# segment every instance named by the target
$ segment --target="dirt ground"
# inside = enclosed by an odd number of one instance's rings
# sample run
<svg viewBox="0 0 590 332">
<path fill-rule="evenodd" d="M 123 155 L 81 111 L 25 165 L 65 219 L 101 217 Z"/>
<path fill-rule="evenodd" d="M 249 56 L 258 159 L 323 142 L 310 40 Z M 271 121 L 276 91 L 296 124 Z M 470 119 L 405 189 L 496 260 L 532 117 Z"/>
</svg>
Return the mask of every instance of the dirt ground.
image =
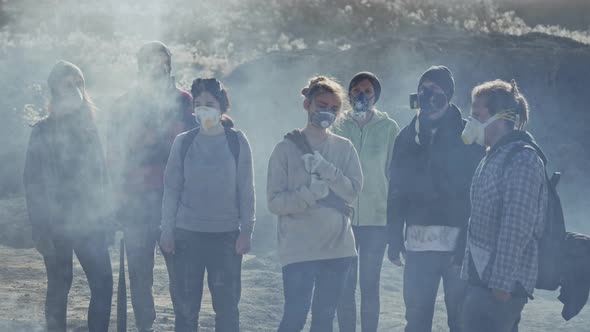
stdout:
<svg viewBox="0 0 590 332">
<path fill-rule="evenodd" d="M 0 332 L 31 332 L 42 331 L 44 319 L 44 302 L 46 283 L 44 264 L 40 255 L 33 249 L 21 249 L 0 245 Z M 274 221 L 270 218 L 259 220 L 255 234 L 253 252 L 245 257 L 243 265 L 242 282 L 243 288 L 240 306 L 242 331 L 276 331 L 282 314 L 283 301 L 281 271 L 275 252 Z M 586 308 L 570 322 L 564 322 L 560 315 L 562 306 L 557 300 L 558 292 L 537 292 L 533 301 L 529 302 L 525 308 L 521 325 L 521 331 L 590 331 L 590 309 Z M 385 261 L 382 273 L 380 331 L 402 331 L 404 323 L 404 306 L 402 296 L 402 270 Z M 73 283 L 69 298 L 68 315 L 69 331 L 86 331 L 87 306 L 89 301 L 89 292 L 86 279 L 79 263 L 75 261 Z M 160 331 L 173 331 L 174 316 L 168 291 L 168 279 L 162 255 L 157 253 L 153 291 L 155 299 L 157 315 L 155 327 Z M 214 318 L 209 293 L 205 290 L 200 319 L 201 331 L 214 331 Z M 116 323 L 116 289 L 119 265 L 119 254 L 118 247 L 111 247 L 111 254 L 115 285 L 111 321 L 111 331 L 115 331 Z M 440 291 L 437 301 L 433 331 L 447 331 L 443 295 Z M 22 218 L 22 213 L 6 213 L 10 210 L 21 211 L 22 203 L 11 202 L 8 206 L 6 201 L 0 204 L 0 221 L 6 222 L 8 217 L 18 219 Z M 134 331 L 132 310 L 128 291 L 128 331 Z M 0 229 L 0 238 L 5 238 L 0 243 L 5 243 L 7 232 L 11 232 L 6 226 Z M 23 224 L 22 220 L 11 224 Z"/>
</svg>

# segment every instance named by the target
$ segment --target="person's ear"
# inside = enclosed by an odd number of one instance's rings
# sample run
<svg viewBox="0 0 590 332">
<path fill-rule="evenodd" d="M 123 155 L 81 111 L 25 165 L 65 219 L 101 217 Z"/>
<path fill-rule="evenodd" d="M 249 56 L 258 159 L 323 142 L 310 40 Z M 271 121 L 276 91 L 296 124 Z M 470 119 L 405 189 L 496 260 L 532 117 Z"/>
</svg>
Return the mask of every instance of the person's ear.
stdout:
<svg viewBox="0 0 590 332">
<path fill-rule="evenodd" d="M 305 110 L 310 111 L 311 104 L 307 98 L 303 101 L 303 106 Z"/>
</svg>

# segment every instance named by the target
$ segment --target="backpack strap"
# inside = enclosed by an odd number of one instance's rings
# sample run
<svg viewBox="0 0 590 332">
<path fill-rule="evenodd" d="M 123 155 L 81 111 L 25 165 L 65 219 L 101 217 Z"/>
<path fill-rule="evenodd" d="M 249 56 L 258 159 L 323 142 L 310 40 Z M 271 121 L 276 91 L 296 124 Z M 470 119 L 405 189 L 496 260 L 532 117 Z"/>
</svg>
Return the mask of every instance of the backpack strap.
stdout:
<svg viewBox="0 0 590 332">
<path fill-rule="evenodd" d="M 509 151 L 503 163 L 502 170 L 502 174 L 504 174 L 508 166 L 519 152 L 529 149 L 533 150 L 537 155 L 541 156 L 540 148 L 535 144 L 530 144 L 528 143 L 523 145 L 517 145 L 510 150 Z M 561 172 L 554 172 L 550 178 L 546 168 L 545 162 L 544 164 L 544 169 L 546 181 L 550 190 L 556 190 L 556 187 L 561 177 Z"/>
<path fill-rule="evenodd" d="M 296 129 L 291 132 L 286 134 L 284 138 L 289 140 L 293 142 L 299 149 L 303 154 L 313 154 L 313 151 L 305 136 L 300 130 Z"/>
<path fill-rule="evenodd" d="M 240 150 L 240 144 L 239 139 L 237 134 L 237 130 L 233 129 L 234 128 L 226 127 L 224 125 L 224 129 L 229 148 L 234 158 L 236 165 L 236 170 L 238 165 Z"/>
<path fill-rule="evenodd" d="M 193 129 L 187 132 L 187 133 L 184 137 L 181 143 L 181 156 L 180 160 L 181 160 L 180 164 L 182 172 L 181 173 L 184 177 L 184 162 L 189 149 L 200 130 L 200 127 L 197 127 Z"/>
<path fill-rule="evenodd" d="M 504 159 L 502 166 L 502 174 L 504 174 L 509 165 L 510 165 L 516 156 L 517 155 L 521 152 L 526 150 L 527 149 L 535 149 L 531 146 L 524 145 L 520 144 L 517 144 L 509 150 Z"/>
<path fill-rule="evenodd" d="M 240 150 L 240 145 L 238 136 L 236 130 L 228 127 L 224 127 L 224 131 L 227 139 L 229 148 L 234 158 L 237 168 L 239 158 Z M 184 162 L 189 149 L 197 135 L 198 135 L 200 131 L 200 127 L 197 127 L 187 132 L 181 143 L 181 167 L 182 173 L 184 176 Z"/>
</svg>

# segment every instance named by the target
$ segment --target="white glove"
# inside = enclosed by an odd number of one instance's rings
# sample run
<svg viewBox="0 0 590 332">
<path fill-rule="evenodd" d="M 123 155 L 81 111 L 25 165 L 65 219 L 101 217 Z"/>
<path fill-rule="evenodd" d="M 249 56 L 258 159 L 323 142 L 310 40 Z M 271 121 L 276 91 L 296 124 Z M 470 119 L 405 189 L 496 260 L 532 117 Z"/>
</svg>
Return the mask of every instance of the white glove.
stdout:
<svg viewBox="0 0 590 332">
<path fill-rule="evenodd" d="M 315 200 L 319 200 L 324 198 L 328 196 L 330 189 L 328 185 L 325 181 L 320 179 L 317 175 L 312 175 L 311 185 L 310 183 L 309 188 L 309 189 L 313 195 Z"/>
<path fill-rule="evenodd" d="M 313 166 L 314 166 L 314 161 L 315 157 L 314 154 L 307 153 L 307 154 L 302 155 L 302 157 L 301 157 L 304 163 L 305 168 L 308 173 L 314 173 L 315 169 Z"/>
<path fill-rule="evenodd" d="M 336 177 L 337 172 L 337 168 L 331 163 L 324 159 L 324 157 L 317 151 L 315 151 L 313 156 L 314 156 L 312 164 L 313 173 L 317 173 L 321 179 L 331 181 Z"/>
</svg>

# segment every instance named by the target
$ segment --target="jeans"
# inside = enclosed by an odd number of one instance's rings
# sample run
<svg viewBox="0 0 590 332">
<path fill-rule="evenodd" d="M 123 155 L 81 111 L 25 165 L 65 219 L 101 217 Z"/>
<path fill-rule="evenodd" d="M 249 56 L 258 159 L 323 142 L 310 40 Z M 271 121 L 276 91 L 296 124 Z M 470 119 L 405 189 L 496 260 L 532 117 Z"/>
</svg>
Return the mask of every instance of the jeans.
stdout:
<svg viewBox="0 0 590 332">
<path fill-rule="evenodd" d="M 172 266 L 176 293 L 177 308 L 175 326 L 175 332 L 193 332 L 198 330 L 198 321 L 203 291 L 205 270 L 207 273 L 207 282 L 211 294 L 213 308 L 215 312 L 215 331 L 222 332 L 239 332 L 239 312 L 238 308 L 241 292 L 241 270 L 242 256 L 236 253 L 235 244 L 240 231 L 216 233 L 193 232 L 176 228 L 175 233 L 175 252 Z"/>
<path fill-rule="evenodd" d="M 497 299 L 491 290 L 480 286 L 469 285 L 466 293 L 465 302 L 463 313 L 464 327 L 464 332 L 518 332 L 518 327 L 521 317 L 521 313 L 528 299 L 524 291 L 517 294 L 513 294 L 510 300 L 503 302 Z"/>
<path fill-rule="evenodd" d="M 106 234 L 93 234 L 82 236 L 53 236 L 53 242 L 55 249 L 55 256 L 44 256 L 44 261 L 47 273 L 47 293 L 45 307 L 47 330 L 51 332 L 66 332 L 67 304 L 68 294 L 72 284 L 73 274 L 73 253 L 75 253 L 86 275 L 91 293 L 91 297 L 88 312 L 88 328 L 90 332 L 107 332 L 110 320 L 113 286 L 112 269 L 106 239 Z"/>
<path fill-rule="evenodd" d="M 152 331 L 156 315 L 154 301 L 152 293 L 153 281 L 153 272 L 155 261 L 155 249 L 160 236 L 159 226 L 161 217 L 161 211 L 162 197 L 159 191 L 152 191 L 130 195 L 129 200 L 123 209 L 120 217 L 125 225 L 124 232 L 130 287 L 131 300 L 135 318 L 135 325 L 139 331 Z M 165 261 L 169 275 L 169 279 L 173 280 L 171 273 L 171 257 L 164 255 Z M 173 282 L 170 282 L 170 292 L 175 314 L 176 310 L 175 300 L 173 294 Z"/>
<path fill-rule="evenodd" d="M 380 298 L 379 294 L 380 286 L 380 277 L 383 260 L 387 242 L 387 232 L 385 226 L 353 226 L 353 230 L 357 249 L 359 256 L 353 260 L 337 311 L 339 327 L 340 332 L 352 332 L 356 331 L 356 301 L 355 297 L 357 285 L 357 279 L 360 279 L 361 305 L 360 309 L 361 319 L 361 330 L 364 332 L 377 332 L 380 309 Z"/>
<path fill-rule="evenodd" d="M 283 267 L 283 287 L 285 300 L 283 316 L 278 331 L 283 332 L 301 331 L 304 327 L 310 307 L 312 312 L 311 332 L 328 332 L 332 331 L 333 322 L 337 307 L 346 279 L 352 261 L 351 257 L 343 258 L 320 260 L 289 264 Z"/>
<path fill-rule="evenodd" d="M 452 263 L 453 252 L 441 252 L 429 251 L 419 252 L 407 251 L 406 256 L 406 263 L 404 271 L 404 278 L 403 295 L 406 308 L 406 332 L 432 332 L 432 323 L 436 298 L 441 278 L 443 279 L 444 295 L 448 318 L 447 322 L 451 332 L 462 332 L 461 313 L 467 282 L 460 279 L 460 267 Z"/>
</svg>

